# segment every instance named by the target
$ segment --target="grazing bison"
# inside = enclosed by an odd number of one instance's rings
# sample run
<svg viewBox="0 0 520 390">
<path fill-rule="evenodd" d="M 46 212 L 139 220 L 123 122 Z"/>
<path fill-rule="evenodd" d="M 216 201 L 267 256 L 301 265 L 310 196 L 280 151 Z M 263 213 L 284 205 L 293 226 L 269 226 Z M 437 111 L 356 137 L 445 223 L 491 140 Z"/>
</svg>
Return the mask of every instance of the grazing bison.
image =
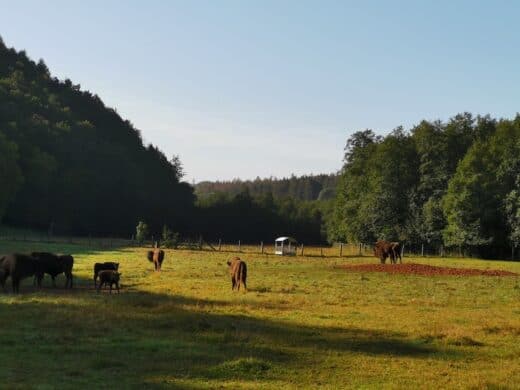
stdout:
<svg viewBox="0 0 520 390">
<path fill-rule="evenodd" d="M 119 266 L 119 263 L 113 262 L 105 262 L 103 263 L 95 263 L 94 266 L 94 283 L 96 288 L 97 286 L 97 280 L 100 272 L 106 270 L 117 271 Z"/>
<path fill-rule="evenodd" d="M 154 263 L 155 272 L 156 271 L 161 271 L 162 262 L 163 262 L 165 254 L 163 250 L 156 248 L 152 251 L 148 251 L 147 254 L 147 258 L 149 261 Z"/>
<path fill-rule="evenodd" d="M 40 278 L 36 280 L 40 286 L 45 273 L 50 275 L 52 279 L 52 283 L 53 287 L 56 287 L 55 279 L 57 275 L 62 273 L 66 276 L 65 288 L 73 288 L 73 277 L 72 272 L 74 261 L 73 257 L 70 255 L 57 255 L 46 252 L 34 252 L 30 255 L 40 263 L 42 273 L 40 275 L 36 275 L 35 279 Z"/>
<path fill-rule="evenodd" d="M 0 262 L 0 266 L 2 274 L 2 278 L 3 284 L 8 277 L 11 277 L 13 293 L 18 293 L 19 289 L 20 281 L 24 278 L 37 275 L 38 287 L 41 287 L 41 276 L 43 273 L 40 262 L 31 256 L 20 254 L 10 254 L 3 256 Z"/>
<path fill-rule="evenodd" d="M 103 270 L 98 273 L 99 279 L 99 284 L 97 287 L 97 291 L 99 292 L 103 285 L 109 284 L 110 289 L 110 293 L 112 293 L 112 286 L 115 285 L 118 293 L 119 293 L 119 282 L 121 273 L 118 272 L 113 270 Z"/>
<path fill-rule="evenodd" d="M 381 264 L 385 264 L 387 258 L 390 257 L 391 264 L 392 263 L 396 262 L 395 261 L 394 253 L 392 249 L 392 244 L 388 241 L 383 240 L 379 240 L 375 243 L 374 250 L 374 255 L 380 259 Z"/>
<path fill-rule="evenodd" d="M 227 263 L 231 276 L 232 286 L 232 290 L 236 288 L 238 292 L 242 284 L 247 293 L 247 287 L 246 283 L 247 275 L 247 266 L 245 262 L 238 257 L 236 257 L 229 261 Z"/>
</svg>

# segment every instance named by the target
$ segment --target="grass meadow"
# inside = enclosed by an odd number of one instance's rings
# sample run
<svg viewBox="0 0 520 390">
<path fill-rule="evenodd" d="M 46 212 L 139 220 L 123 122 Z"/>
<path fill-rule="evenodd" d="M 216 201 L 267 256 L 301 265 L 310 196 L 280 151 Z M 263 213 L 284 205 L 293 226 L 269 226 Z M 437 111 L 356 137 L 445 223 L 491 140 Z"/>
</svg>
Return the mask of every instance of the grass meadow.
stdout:
<svg viewBox="0 0 520 390">
<path fill-rule="evenodd" d="M 154 273 L 145 256 L 146 248 L 120 248 L 107 251 L 76 245 L 1 241 L 0 253 L 40 250 L 71 253 L 75 256 L 75 288 L 71 291 L 63 290 L 64 276 L 58 276 L 58 289 L 52 289 L 47 275 L 42 291 L 33 290 L 32 280 L 26 279 L 19 295 L 0 293 L 0 387 L 9 389 L 146 388 L 154 389 L 275 388 L 456 388 L 495 389 L 520 388 L 520 277 L 432 277 L 378 273 L 355 273 L 337 269 L 335 265 L 377 262 L 373 257 L 341 257 L 301 256 L 289 258 L 251 252 L 238 254 L 248 263 L 248 293 L 232 292 L 225 261 L 238 253 L 229 250 L 220 252 L 179 250 L 167 250 L 162 273 Z M 95 293 L 91 279 L 93 263 L 118 260 L 122 274 L 121 294 Z M 417 258 L 404 257 L 404 261 L 456 267 L 501 269 L 520 273 L 520 263 L 463 259 Z"/>
</svg>

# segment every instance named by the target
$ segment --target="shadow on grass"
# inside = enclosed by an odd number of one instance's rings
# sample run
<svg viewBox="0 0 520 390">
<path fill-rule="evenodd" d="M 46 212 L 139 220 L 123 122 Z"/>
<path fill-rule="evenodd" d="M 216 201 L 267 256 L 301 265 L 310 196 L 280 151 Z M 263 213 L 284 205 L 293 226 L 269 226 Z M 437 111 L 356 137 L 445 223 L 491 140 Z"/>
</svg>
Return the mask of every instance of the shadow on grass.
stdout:
<svg viewBox="0 0 520 390">
<path fill-rule="evenodd" d="M 358 355 L 403 357 L 419 359 L 457 359 L 467 356 L 447 347 L 440 349 L 423 342 L 410 340 L 405 333 L 356 328 L 316 327 L 239 315 L 217 313 L 213 308 L 235 305 L 231 302 L 195 299 L 183 296 L 159 294 L 123 289 L 121 294 L 96 294 L 92 289 L 90 280 L 77 278 L 76 282 L 79 287 L 72 290 L 45 288 L 36 292 L 30 292 L 30 287 L 17 297 L 11 294 L 0 296 L 0 317 L 9 324 L 0 332 L 0 364 L 4 385 L 33 386 L 35 378 L 28 373 L 39 372 L 38 385 L 50 387 L 68 387 L 177 388 L 196 388 L 199 383 L 210 383 L 209 388 L 221 382 L 240 381 L 254 381 L 258 383 L 285 380 L 284 376 L 310 365 L 318 365 L 331 352 L 351 355 L 352 360 Z"/>
</svg>

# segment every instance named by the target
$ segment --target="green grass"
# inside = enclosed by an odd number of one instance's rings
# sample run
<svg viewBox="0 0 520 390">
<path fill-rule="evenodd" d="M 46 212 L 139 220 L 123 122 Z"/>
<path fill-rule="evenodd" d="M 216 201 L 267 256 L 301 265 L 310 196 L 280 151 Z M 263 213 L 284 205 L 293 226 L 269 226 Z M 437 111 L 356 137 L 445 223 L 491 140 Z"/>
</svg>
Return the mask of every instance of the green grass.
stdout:
<svg viewBox="0 0 520 390">
<path fill-rule="evenodd" d="M 162 273 L 154 273 L 145 256 L 146 249 L 129 248 L 100 252 L 78 246 L 0 242 L 0 252 L 46 250 L 74 253 L 77 287 L 72 292 L 50 288 L 50 280 L 45 279 L 43 291 L 33 291 L 30 280 L 26 280 L 19 296 L 0 294 L 0 388 L 58 388 L 275 388 L 519 388 L 520 377 L 520 279 L 516 277 L 430 277 L 376 273 L 350 273 L 332 267 L 339 264 L 375 262 L 375 258 L 331 258 L 309 257 L 284 258 L 249 253 L 242 256 L 248 263 L 248 293 L 232 293 L 225 263 L 231 252 L 167 251 Z M 119 261 L 123 287 L 121 294 L 94 293 L 91 281 L 93 262 Z M 456 267 L 503 269 L 520 273 L 520 263 L 454 259 L 405 259 L 403 260 Z M 64 285 L 64 277 L 59 276 L 58 285 Z"/>
</svg>

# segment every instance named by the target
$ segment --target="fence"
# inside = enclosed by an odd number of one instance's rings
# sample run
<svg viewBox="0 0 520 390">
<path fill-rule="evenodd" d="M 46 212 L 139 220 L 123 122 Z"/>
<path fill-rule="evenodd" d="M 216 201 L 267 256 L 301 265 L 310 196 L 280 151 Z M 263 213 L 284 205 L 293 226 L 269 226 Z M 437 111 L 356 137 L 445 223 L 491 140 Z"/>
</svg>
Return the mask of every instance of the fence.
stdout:
<svg viewBox="0 0 520 390">
<path fill-rule="evenodd" d="M 11 230 L 4 228 L 0 231 L 0 241 L 79 245 L 90 248 L 109 249 L 140 246 L 153 246 L 160 243 L 160 238 L 154 237 L 139 245 L 133 237 L 129 238 L 70 236 L 50 235 L 43 233 L 31 231 L 21 231 L 17 229 Z M 260 242 L 256 245 L 244 244 L 239 239 L 232 243 L 223 243 L 222 238 L 216 242 L 207 242 L 201 236 L 197 239 L 184 239 L 177 243 L 176 249 L 201 250 L 235 252 L 255 254 L 274 254 L 274 243 Z M 317 257 L 340 257 L 373 256 L 373 244 L 336 243 L 331 246 L 306 246 L 300 243 L 297 247 L 296 256 Z M 473 257 L 471 249 L 463 247 L 454 247 L 448 248 L 441 246 L 434 246 L 423 244 L 411 244 L 403 243 L 403 255 L 417 257 Z M 515 259 L 513 251 L 510 258 Z"/>
</svg>

